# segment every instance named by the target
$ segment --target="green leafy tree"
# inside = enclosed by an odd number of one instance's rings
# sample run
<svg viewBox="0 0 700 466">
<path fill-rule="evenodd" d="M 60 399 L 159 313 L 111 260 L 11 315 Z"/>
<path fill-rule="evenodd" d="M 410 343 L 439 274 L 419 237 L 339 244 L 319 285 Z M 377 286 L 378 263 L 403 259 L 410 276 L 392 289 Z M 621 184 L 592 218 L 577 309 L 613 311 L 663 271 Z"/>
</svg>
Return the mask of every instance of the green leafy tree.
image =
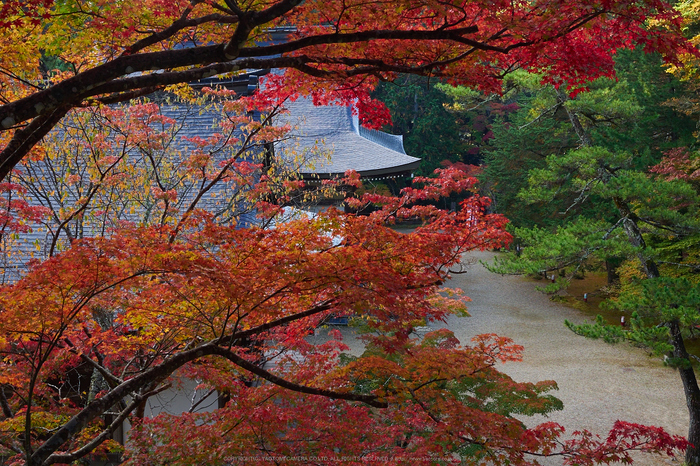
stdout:
<svg viewBox="0 0 700 466">
<path fill-rule="evenodd" d="M 561 116 L 560 127 L 569 126 L 569 133 L 578 139 L 578 148 L 546 156 L 543 167 L 530 170 L 526 188 L 517 195 L 521 201 L 551 203 L 554 198 L 560 201 L 552 206 L 567 206 L 558 227 L 547 229 L 519 229 L 515 233 L 526 246 L 520 253 L 495 262 L 494 269 L 501 272 L 539 272 L 568 267 L 571 273 L 582 267 L 625 260 L 621 293 L 610 305 L 630 314 L 631 329 L 627 331 L 608 326 L 600 319 L 593 324 L 578 325 L 568 324 L 576 333 L 613 342 L 623 339 L 648 346 L 660 354 L 667 353 L 667 362 L 677 367 L 683 383 L 690 415 L 689 440 L 692 445 L 687 451 L 686 460 L 689 465 L 700 464 L 700 391 L 685 343 L 686 338 L 693 335 L 700 320 L 697 282 L 670 271 L 673 267 L 696 271 L 690 255 L 676 257 L 675 263 L 665 260 L 675 243 L 694 244 L 700 229 L 700 197 L 696 186 L 682 176 L 670 175 L 680 162 L 667 160 L 655 170 L 664 176 L 649 174 L 649 164 L 660 161 L 663 150 L 674 144 L 683 144 L 690 134 L 689 125 L 675 125 L 658 117 L 667 111 L 658 101 L 669 94 L 661 89 L 673 79 L 657 76 L 635 79 L 595 83 L 590 92 L 572 98 L 557 90 L 542 95 L 554 103 Z M 549 287 L 548 292 L 566 285 L 566 279 Z M 656 245 L 664 245 L 666 254 L 657 249 Z"/>
<path fill-rule="evenodd" d="M 421 163 L 418 173 L 427 175 L 437 168 L 441 167 L 441 163 L 446 160 L 452 162 L 469 161 L 469 144 L 463 139 L 460 126 L 455 116 L 447 111 L 445 106 L 449 101 L 446 95 L 436 88 L 437 81 L 415 75 L 402 75 L 392 83 L 382 83 L 373 94 L 373 97 L 383 102 L 390 111 L 392 123 L 385 128 L 395 134 L 402 134 L 404 138 L 404 146 L 408 154 L 421 158 Z"/>
<path fill-rule="evenodd" d="M 546 166 L 546 157 L 555 154 L 561 155 L 580 146 L 584 137 L 589 145 L 601 146 L 613 151 L 626 151 L 632 155 L 632 167 L 642 169 L 659 161 L 664 150 L 693 141 L 694 122 L 663 104 L 684 91 L 681 83 L 662 69 L 659 57 L 639 51 L 621 51 L 616 56 L 617 79 L 600 79 L 590 84 L 587 92 L 578 94 L 573 98 L 549 85 L 543 85 L 539 76 L 518 72 L 505 78 L 503 95 L 486 97 L 475 91 L 452 94 L 455 108 L 482 105 L 487 101 L 498 100 L 503 103 L 517 106 L 519 110 L 505 114 L 494 120 L 492 127 L 494 137 L 485 148 L 482 180 L 489 188 L 489 193 L 494 199 L 493 209 L 508 216 L 515 225 L 521 227 L 542 226 L 557 227 L 580 213 L 590 217 L 613 219 L 614 213 L 605 207 L 605 203 L 576 203 L 574 210 L 569 210 L 576 196 L 566 198 L 563 191 L 556 199 L 540 200 L 523 209 L 519 193 L 527 187 L 527 172 Z M 572 124 L 571 116 L 576 116 L 576 125 Z"/>
</svg>

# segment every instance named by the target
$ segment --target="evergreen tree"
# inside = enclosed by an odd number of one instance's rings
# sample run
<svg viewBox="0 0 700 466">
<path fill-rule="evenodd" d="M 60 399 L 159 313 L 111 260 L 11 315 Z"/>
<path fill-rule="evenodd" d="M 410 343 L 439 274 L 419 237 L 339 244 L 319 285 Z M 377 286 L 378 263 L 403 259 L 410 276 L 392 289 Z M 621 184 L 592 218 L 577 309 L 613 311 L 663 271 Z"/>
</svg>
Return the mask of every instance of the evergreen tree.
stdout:
<svg viewBox="0 0 700 466">
<path fill-rule="evenodd" d="M 586 92 L 577 94 L 574 99 L 550 85 L 543 85 L 540 76 L 523 73 L 515 73 L 504 80 L 504 93 L 498 102 L 516 107 L 517 111 L 498 115 L 491 126 L 493 137 L 484 151 L 482 182 L 490 189 L 489 193 L 494 199 L 493 210 L 506 215 L 517 227 L 547 226 L 552 228 L 564 224 L 580 215 L 611 220 L 615 214 L 601 202 L 574 204 L 577 194 L 560 191 L 557 198 L 528 202 L 528 208 L 524 210 L 518 194 L 527 187 L 527 174 L 532 170 L 545 167 L 547 156 L 564 154 L 582 144 L 581 134 L 590 140 L 587 144 L 603 147 L 614 152 L 625 151 L 631 155 L 630 167 L 639 170 L 659 162 L 664 151 L 676 146 L 689 144 L 693 142 L 694 121 L 672 109 L 667 103 L 680 96 L 684 89 L 681 83 L 662 69 L 659 56 L 638 51 L 620 51 L 616 57 L 617 80 L 602 78 L 591 84 Z M 475 107 L 481 96 L 474 92 L 462 91 L 450 93 L 456 108 Z M 578 129 L 572 124 L 571 115 L 576 115 Z"/>
<path fill-rule="evenodd" d="M 611 266 L 622 263 L 623 276 L 619 295 L 608 304 L 630 315 L 631 329 L 607 326 L 600 317 L 594 324 L 568 325 L 577 333 L 610 341 L 627 340 L 650 347 L 658 354 L 667 354 L 667 362 L 677 368 L 682 379 L 690 415 L 688 440 L 693 446 L 687 450 L 686 460 L 689 465 L 700 465 L 700 391 L 684 340 L 696 333 L 695 327 L 700 323 L 700 288 L 697 271 L 698 234 L 700 230 L 700 196 L 690 171 L 698 155 L 669 151 L 670 147 L 687 145 L 692 139 L 693 121 L 673 114 L 664 103 L 683 88 L 671 75 L 664 74 L 654 57 L 632 52 L 618 56 L 619 81 L 599 80 L 591 88 L 590 92 L 571 97 L 559 90 L 543 87 L 530 102 L 530 116 L 534 124 L 565 131 L 576 140 L 577 147 L 552 153 L 543 160 L 541 167 L 530 170 L 526 187 L 516 195 L 522 203 L 543 203 L 561 214 L 555 227 L 535 220 L 550 228 L 515 229 L 525 249 L 495 262 L 493 269 L 500 272 L 546 272 L 567 266 L 571 276 L 577 269 L 597 264 Z M 547 288 L 552 292 L 567 283 L 565 279 Z M 656 175 L 649 173 L 650 166 L 660 162 L 654 169 Z M 545 108 L 546 112 L 532 112 L 532 108 Z M 488 175 L 499 176 L 493 169 Z"/>
<path fill-rule="evenodd" d="M 392 83 L 381 83 L 372 96 L 386 104 L 391 114 L 392 123 L 385 128 L 388 132 L 404 135 L 404 148 L 408 154 L 422 159 L 418 173 L 424 175 L 432 173 L 436 168 L 440 168 L 443 161 L 458 162 L 469 162 L 469 144 L 463 139 L 456 117 L 446 110 L 445 104 L 449 102 L 447 96 L 436 88 L 437 81 L 414 75 L 402 75 Z"/>
</svg>

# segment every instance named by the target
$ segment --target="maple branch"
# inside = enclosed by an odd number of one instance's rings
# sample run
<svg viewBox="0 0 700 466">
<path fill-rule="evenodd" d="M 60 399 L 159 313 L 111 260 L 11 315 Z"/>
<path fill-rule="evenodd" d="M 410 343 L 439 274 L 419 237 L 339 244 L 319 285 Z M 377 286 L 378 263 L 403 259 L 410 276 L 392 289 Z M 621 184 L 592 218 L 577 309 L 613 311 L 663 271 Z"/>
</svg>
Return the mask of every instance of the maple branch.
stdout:
<svg viewBox="0 0 700 466">
<path fill-rule="evenodd" d="M 331 390 L 306 386 L 294 383 L 273 374 L 239 356 L 234 352 L 222 347 L 216 346 L 212 354 L 222 356 L 235 364 L 268 381 L 283 388 L 297 392 L 327 397 L 333 399 L 341 399 L 349 401 L 357 401 L 362 402 L 376 408 L 387 408 L 389 403 L 382 401 L 377 401 L 377 395 L 366 395 L 336 392 Z"/>
<path fill-rule="evenodd" d="M 434 378 L 421 383 L 413 388 L 407 388 L 414 397 L 415 399 L 415 392 L 429 385 L 437 383 L 446 382 L 450 380 L 446 378 Z M 464 378 L 468 376 L 468 375 L 463 375 L 459 378 Z M 469 374 L 470 375 L 474 375 L 475 371 Z"/>
<path fill-rule="evenodd" d="M 419 406 L 431 420 L 437 424 L 444 424 L 444 421 L 440 419 L 432 413 L 430 409 L 424 404 L 424 402 L 417 397 L 414 390 L 410 388 L 407 388 L 410 394 L 411 394 L 411 398 L 414 402 L 418 404 Z"/>
<path fill-rule="evenodd" d="M 155 86 L 151 87 L 146 87 L 122 93 L 113 93 L 113 94 L 97 98 L 94 100 L 104 105 L 109 105 L 139 98 L 153 93 L 163 89 L 165 86 Z M 88 105 L 90 105 L 91 101 L 88 101 Z"/>
<path fill-rule="evenodd" d="M 0 387 L 0 405 L 2 408 L 3 414 L 5 418 L 13 418 L 14 414 L 10 406 L 5 393 L 5 384 Z"/>
<path fill-rule="evenodd" d="M 79 355 L 82 360 L 90 364 L 109 382 L 112 387 L 117 386 L 124 381 L 113 374 L 106 368 L 102 365 L 88 356 L 82 353 L 79 353 L 75 348 L 70 351 L 75 354 Z"/>
<path fill-rule="evenodd" d="M 239 46 L 247 40 L 251 31 L 256 27 L 261 26 L 285 15 L 301 4 L 303 0 L 282 0 L 266 9 L 252 14 L 247 14 L 240 10 L 234 2 L 225 0 L 227 5 L 235 12 L 237 13 L 239 22 L 235 32 L 224 49 L 224 55 L 229 60 L 237 58 L 240 51 Z"/>
<path fill-rule="evenodd" d="M 450 40 L 461 42 L 464 34 L 473 34 L 478 32 L 478 26 L 470 26 L 465 28 L 432 30 L 373 30 L 350 33 L 339 33 L 321 34 L 259 48 L 245 48 L 241 49 L 239 57 L 252 56 L 248 54 L 253 52 L 255 56 L 277 55 L 294 52 L 312 46 L 364 42 L 374 40 Z"/>
<path fill-rule="evenodd" d="M 211 178 L 208 183 L 202 186 L 196 194 L 174 228 L 169 239 L 170 244 L 174 242 L 182 226 L 189 218 L 204 195 L 212 189 L 219 183 L 234 164 L 241 156 L 252 148 L 261 145 L 253 142 L 256 135 L 263 129 L 265 125 L 272 122 L 272 119 L 278 115 L 280 108 L 278 105 L 277 107 L 265 115 L 263 120 L 260 126 L 246 135 L 245 139 L 240 143 L 240 147 L 235 154 L 219 171 L 217 175 Z M 167 210 L 168 209 L 164 209 L 164 215 Z"/>
<path fill-rule="evenodd" d="M 122 383 L 101 397 L 91 402 L 54 432 L 52 436 L 39 446 L 30 457 L 29 464 L 42 464 L 62 445 L 76 434 L 81 431 L 94 419 L 102 414 L 125 397 L 134 393 L 145 386 L 156 384 L 168 377 L 183 365 L 206 356 L 217 355 L 224 357 L 239 366 L 277 385 L 294 391 L 337 399 L 362 402 L 374 407 L 381 408 L 389 407 L 387 402 L 377 401 L 378 396 L 370 395 L 360 395 L 335 392 L 330 390 L 308 387 L 284 380 L 267 372 L 242 358 L 231 351 L 210 342 L 199 347 L 176 354 L 161 363 Z"/>
<path fill-rule="evenodd" d="M 478 32 L 477 26 L 452 29 L 422 30 L 375 30 L 352 33 L 321 34 L 280 44 L 256 47 L 239 47 L 247 38 L 251 29 L 290 11 L 298 4 L 300 0 L 284 0 L 263 11 L 236 18 L 216 15 L 187 20 L 187 11 L 167 29 L 135 43 L 132 50 L 111 61 L 80 73 L 48 88 L 0 107 L 0 131 L 12 129 L 19 123 L 48 114 L 53 115 L 36 123 L 45 126 L 42 136 L 57 123 L 55 109 L 63 108 L 58 114 L 65 115 L 69 108 L 79 106 L 86 98 L 107 93 L 114 93 L 106 101 L 122 100 L 129 97 L 129 92 L 143 88 L 156 88 L 171 84 L 195 81 L 212 76 L 244 69 L 293 68 L 315 77 L 331 77 L 390 72 L 428 74 L 441 64 L 437 62 L 408 65 L 391 64 L 380 60 L 370 63 L 360 58 L 343 59 L 342 64 L 355 69 L 332 72 L 308 66 L 312 62 L 320 64 L 325 60 L 303 57 L 281 57 L 280 54 L 298 51 L 311 46 L 361 42 L 377 40 L 417 40 L 421 41 L 446 40 L 468 45 L 473 48 L 466 55 L 477 49 L 505 53 L 515 48 L 530 45 L 532 41 L 522 41 L 503 48 L 487 43 L 501 36 L 500 32 L 483 41 L 468 39 L 464 35 Z M 226 23 L 238 21 L 239 25 L 229 43 L 172 50 L 134 54 L 133 50 L 140 50 L 174 34 L 181 29 L 198 22 L 214 22 L 220 19 Z M 26 138 L 27 134 L 19 130 L 10 144 L 0 154 L 0 179 L 4 179 L 9 172 L 41 138 Z M 595 12 L 569 25 L 566 30 L 575 29 L 601 13 Z M 165 70 L 192 66 L 196 69 L 134 76 L 152 70 Z M 463 53 L 457 58 L 449 59 L 446 63 L 463 58 Z M 565 34 L 561 32 L 548 41 Z M 371 66 L 357 68 L 362 64 Z M 244 59 L 230 62 L 234 58 Z M 252 57 L 271 57 L 263 59 Z"/>
<path fill-rule="evenodd" d="M 230 0 L 224 0 L 224 2 L 229 9 L 229 10 L 235 14 L 240 17 L 244 15 L 244 13 L 235 2 L 236 1 Z M 218 8 L 218 9 L 223 10 L 222 8 Z"/>
<path fill-rule="evenodd" d="M 86 210 L 89 206 L 92 200 L 98 193 L 101 186 L 105 179 L 112 169 L 116 167 L 127 154 L 126 152 L 122 152 L 122 154 L 108 167 L 101 173 L 99 179 L 93 182 L 91 180 L 88 192 L 84 197 L 82 205 L 66 216 L 56 227 L 56 233 L 53 237 L 49 248 L 48 249 L 48 256 L 53 257 L 60 233 L 61 230 L 68 231 L 67 225 L 74 219 Z M 69 238 L 69 239 L 72 244 L 73 239 Z"/>
<path fill-rule="evenodd" d="M 201 357 L 213 354 L 214 345 L 209 345 L 182 352 L 161 363 L 122 383 L 101 397 L 91 402 L 53 433 L 54 434 L 35 450 L 30 459 L 30 464 L 44 464 L 48 457 L 69 439 L 77 433 L 81 431 L 93 420 L 125 397 L 136 392 L 142 387 L 167 377 L 185 364 Z"/>
<path fill-rule="evenodd" d="M 217 344 L 220 344 L 227 340 L 238 340 L 261 334 L 266 331 L 309 316 L 325 311 L 331 308 L 333 304 L 331 300 L 326 300 L 307 310 L 266 323 L 242 332 L 238 332 L 232 335 L 219 338 L 213 342 Z"/>
<path fill-rule="evenodd" d="M 202 2 L 196 1 L 186 8 L 179 19 L 175 21 L 167 28 L 159 32 L 153 34 L 136 42 L 131 46 L 126 49 L 123 55 L 131 55 L 151 45 L 155 44 L 171 37 L 183 29 L 194 27 L 207 23 L 214 22 L 224 24 L 234 24 L 239 21 L 236 16 L 217 14 L 211 14 L 197 18 L 187 19 L 196 4 Z"/>
<path fill-rule="evenodd" d="M 29 124 L 22 128 L 17 130 L 10 141 L 0 153 L 0 180 L 3 180 L 31 149 L 35 145 L 47 134 L 48 134 L 70 109 L 69 105 L 55 108 L 51 112 L 35 118 Z"/>
<path fill-rule="evenodd" d="M 90 453 L 103 442 L 108 439 L 111 434 L 122 425 L 132 411 L 138 407 L 144 400 L 165 390 L 171 387 L 169 384 L 150 391 L 144 394 L 135 395 L 132 402 L 120 412 L 118 416 L 98 435 L 79 449 L 67 454 L 52 454 L 47 458 L 43 464 L 48 465 L 59 463 L 71 463 L 85 456 Z"/>
<path fill-rule="evenodd" d="M 94 95 L 91 90 L 125 75 L 153 70 L 158 70 L 200 65 L 223 61 L 223 45 L 212 45 L 197 47 L 121 56 L 111 61 L 80 73 L 56 84 L 44 90 L 0 107 L 0 130 L 8 129 L 17 124 L 64 105 L 75 106 L 87 96 Z"/>
<path fill-rule="evenodd" d="M 231 63 L 225 52 L 223 43 L 214 45 L 120 56 L 114 60 L 85 71 L 43 90 L 0 107 L 0 130 L 6 130 L 17 124 L 37 116 L 61 105 L 75 106 L 86 97 L 108 92 L 104 85 L 122 86 L 122 90 L 132 90 L 128 83 L 139 84 L 140 80 L 127 78 L 120 81 L 116 78 L 134 73 L 212 64 L 223 65 L 221 72 L 214 67 L 204 67 L 177 73 L 180 79 L 172 81 L 173 73 L 159 73 L 151 77 L 159 78 L 154 83 L 164 85 L 190 81 L 236 70 L 261 68 L 255 60 L 250 63 L 237 60 Z M 425 31 L 415 30 L 403 31 L 377 30 L 346 34 L 327 34 L 307 38 L 309 45 L 326 45 L 383 39 L 428 41 L 435 40 L 447 40 L 460 41 L 464 39 L 460 34 L 477 31 L 476 26 L 462 29 Z M 308 45 L 301 39 L 284 44 L 241 48 L 235 58 L 269 57 L 300 50 Z M 292 62 L 286 66 L 285 61 L 292 57 L 274 57 L 264 68 L 278 68 L 295 67 Z M 490 51 L 492 46 L 476 41 L 472 46 Z M 412 69 L 409 67 L 395 67 L 385 63 L 388 71 Z M 298 0 L 288 0 L 282 3 L 290 3 Z"/>
<path fill-rule="evenodd" d="M 195 409 L 201 404 L 205 401 L 213 394 L 217 393 L 217 389 L 211 389 L 197 401 L 193 403 L 192 403 L 194 400 L 197 393 L 197 390 L 194 391 L 192 398 L 191 406 L 188 411 L 190 413 L 194 412 Z"/>
</svg>

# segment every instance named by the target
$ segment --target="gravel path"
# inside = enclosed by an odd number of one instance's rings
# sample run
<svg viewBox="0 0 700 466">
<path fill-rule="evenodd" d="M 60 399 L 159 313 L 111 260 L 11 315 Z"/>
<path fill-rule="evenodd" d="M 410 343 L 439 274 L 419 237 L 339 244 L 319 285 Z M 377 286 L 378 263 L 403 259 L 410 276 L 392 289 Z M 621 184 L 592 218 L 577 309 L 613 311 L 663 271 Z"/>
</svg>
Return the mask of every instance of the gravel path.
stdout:
<svg viewBox="0 0 700 466">
<path fill-rule="evenodd" d="M 662 365 L 659 359 L 649 357 L 644 350 L 623 344 L 610 345 L 598 340 L 591 340 L 575 335 L 564 326 L 564 319 L 582 323 L 587 318 L 578 311 L 550 301 L 547 296 L 535 290 L 536 284 L 521 277 L 501 276 L 488 272 L 478 261 L 489 261 L 495 254 L 487 252 L 476 252 L 465 258 L 468 273 L 455 276 L 446 286 L 460 288 L 473 300 L 469 306 L 470 318 L 452 318 L 447 325 L 464 344 L 475 335 L 482 333 L 494 333 L 510 337 L 525 348 L 523 362 L 505 364 L 501 369 L 518 381 L 555 380 L 560 388 L 554 395 L 564 401 L 564 410 L 550 414 L 548 419 L 561 423 L 570 432 L 580 429 L 587 429 L 605 435 L 616 419 L 662 427 L 672 434 L 687 435 L 688 416 L 681 383 L 677 372 Z M 634 464 L 646 465 L 679 464 L 670 460 L 641 455 Z M 541 417 L 532 423 L 543 421 Z"/>
<path fill-rule="evenodd" d="M 484 333 L 494 333 L 509 337 L 524 347 L 523 361 L 504 364 L 500 369 L 518 381 L 556 380 L 559 390 L 552 393 L 564 402 L 564 409 L 550 414 L 547 418 L 541 416 L 523 419 L 529 426 L 549 420 L 561 423 L 569 433 L 583 428 L 605 436 L 617 419 L 648 425 L 660 426 L 672 434 L 687 435 L 688 415 L 680 379 L 676 371 L 663 365 L 658 358 L 649 357 L 644 350 L 623 344 L 612 345 L 578 336 L 565 327 L 564 319 L 580 323 L 589 319 L 576 310 L 551 301 L 545 294 L 536 291 L 536 283 L 518 276 L 500 276 L 487 271 L 478 261 L 491 261 L 495 253 L 475 251 L 465 258 L 467 274 L 455 275 L 446 285 L 455 288 L 461 288 L 472 301 L 469 305 L 470 317 L 461 318 L 453 317 L 446 324 L 430 323 L 433 328 L 446 327 L 453 331 L 463 344 L 468 344 L 473 336 Z M 680 461 L 648 455 L 635 455 L 635 464 L 641 466 L 680 465 Z M 351 328 L 343 328 L 344 339 L 354 353 L 361 354 L 363 346 L 354 336 Z M 310 338 L 317 343 L 327 340 L 327 336 L 325 330 Z M 557 466 L 561 464 L 560 458 L 542 462 L 548 466 Z"/>
</svg>

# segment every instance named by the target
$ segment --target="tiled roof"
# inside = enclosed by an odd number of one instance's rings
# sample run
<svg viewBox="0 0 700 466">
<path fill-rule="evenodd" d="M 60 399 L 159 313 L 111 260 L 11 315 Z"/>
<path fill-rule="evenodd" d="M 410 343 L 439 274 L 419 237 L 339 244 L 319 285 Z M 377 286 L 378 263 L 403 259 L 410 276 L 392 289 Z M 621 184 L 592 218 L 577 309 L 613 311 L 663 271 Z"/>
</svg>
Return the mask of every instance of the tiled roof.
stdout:
<svg viewBox="0 0 700 466">
<path fill-rule="evenodd" d="M 374 177 L 404 174 L 417 168 L 421 159 L 407 155 L 404 151 L 402 137 L 364 128 L 360 126 L 350 107 L 340 106 L 314 106 L 310 100 L 302 98 L 287 105 L 291 113 L 284 116 L 284 120 L 295 126 L 289 139 L 276 145 L 276 152 L 288 152 L 294 150 L 312 150 L 315 146 L 330 153 L 330 160 L 320 155 L 314 158 L 313 165 L 302 171 L 303 176 L 317 175 L 324 178 L 343 174 L 350 169 L 357 171 L 362 177 Z"/>
<path fill-rule="evenodd" d="M 154 162 L 160 164 L 159 156 L 176 166 L 187 158 L 196 145 L 187 139 L 198 137 L 205 139 L 222 130 L 215 126 L 222 120 L 220 113 L 184 105 L 161 103 L 160 112 L 166 117 L 172 118 L 175 122 L 168 132 L 169 137 L 163 141 L 164 147 L 156 152 Z M 26 269 L 26 263 L 30 258 L 46 260 L 52 236 L 45 225 L 33 225 L 31 231 L 15 235 L 0 235 L 0 284 L 17 280 Z M 54 172 L 55 161 L 47 159 L 28 162 L 24 169 L 26 177 L 34 177 L 33 186 L 38 191 L 46 191 L 45 195 L 31 190 L 20 196 L 31 205 L 48 207 L 57 212 L 61 209 L 72 210 L 91 182 L 88 175 L 79 185 L 83 191 L 76 191 L 77 186 L 69 186 L 60 181 L 52 184 L 50 174 Z M 219 182 L 198 201 L 198 206 L 224 218 L 235 217 L 238 225 L 244 227 L 254 224 L 257 220 L 252 208 L 242 200 L 232 203 L 230 199 L 240 199 L 235 183 Z M 167 190 L 174 189 L 179 193 L 173 207 L 183 212 L 193 202 L 203 180 L 183 178 L 165 168 L 161 180 Z M 112 200 L 114 215 L 120 220 L 136 222 L 147 222 L 152 205 L 156 202 L 148 193 L 148 186 L 134 186 L 135 190 L 142 190 L 141 204 L 133 198 L 128 205 L 121 206 L 119 199 Z M 77 237 L 98 235 L 103 231 L 102 224 L 85 215 L 80 220 L 76 219 L 67 225 Z M 47 137 L 55 140 L 54 144 L 63 147 L 64 157 L 69 157 L 75 142 L 60 126 Z M 144 157 L 129 149 L 134 164 L 146 164 Z M 57 219 L 51 216 L 45 220 L 53 231 L 58 229 Z M 221 151 L 217 156 L 223 159 L 233 155 L 235 148 Z M 65 234 L 61 232 L 58 249 L 64 248 L 67 243 Z M 101 208 L 92 205 L 86 212 L 90 213 Z M 254 146 L 250 152 L 258 153 L 260 149 Z M 121 148 L 117 144 L 114 149 L 117 154 Z"/>
<path fill-rule="evenodd" d="M 343 174 L 351 168 L 364 177 L 387 177 L 407 174 L 418 166 L 420 160 L 405 154 L 401 137 L 360 127 L 350 108 L 341 106 L 325 106 L 315 107 L 308 99 L 301 99 L 290 104 L 290 114 L 283 117 L 295 127 L 290 138 L 277 144 L 276 150 L 279 154 L 294 149 L 311 149 L 316 147 L 313 164 L 302 170 L 302 175 L 309 178 L 313 175 L 323 178 Z M 186 139 L 196 137 L 207 138 L 218 130 L 214 126 L 221 116 L 213 112 L 181 105 L 162 103 L 161 112 L 177 121 L 178 130 L 170 142 L 170 160 L 176 162 L 183 159 L 194 149 L 194 144 Z M 46 255 L 50 236 L 45 226 L 36 226 L 31 233 L 24 233 L 14 237 L 0 237 L 0 282 L 16 280 L 25 269 L 26 260 L 32 257 L 43 259 Z M 236 187 L 221 182 L 200 201 L 200 207 L 216 212 L 226 208 L 226 199 L 236 198 Z M 177 207 L 182 210 L 191 202 L 197 189 L 196 184 L 181 180 L 175 185 L 167 185 L 168 189 L 174 188 L 178 190 Z M 239 226 L 246 226 L 255 223 L 255 215 L 244 205 L 236 205 L 230 215 L 237 216 Z M 70 208 L 80 196 L 67 189 L 59 204 L 52 204 L 53 209 Z M 121 216 L 123 220 L 142 221 L 143 212 L 125 209 Z M 81 227 L 87 235 L 94 234 L 91 230 L 100 226 L 91 225 L 87 216 Z M 31 162 L 39 173 L 50 172 L 43 161 Z M 47 205 L 42 201 L 28 192 L 25 198 L 33 205 Z M 50 137 L 61 139 L 61 131 L 57 130 Z M 330 160 L 319 154 L 330 151 Z M 49 220 L 53 229 L 58 226 Z M 46 185 L 44 189 L 56 189 Z M 71 145 L 70 140 L 63 145 Z"/>
</svg>

